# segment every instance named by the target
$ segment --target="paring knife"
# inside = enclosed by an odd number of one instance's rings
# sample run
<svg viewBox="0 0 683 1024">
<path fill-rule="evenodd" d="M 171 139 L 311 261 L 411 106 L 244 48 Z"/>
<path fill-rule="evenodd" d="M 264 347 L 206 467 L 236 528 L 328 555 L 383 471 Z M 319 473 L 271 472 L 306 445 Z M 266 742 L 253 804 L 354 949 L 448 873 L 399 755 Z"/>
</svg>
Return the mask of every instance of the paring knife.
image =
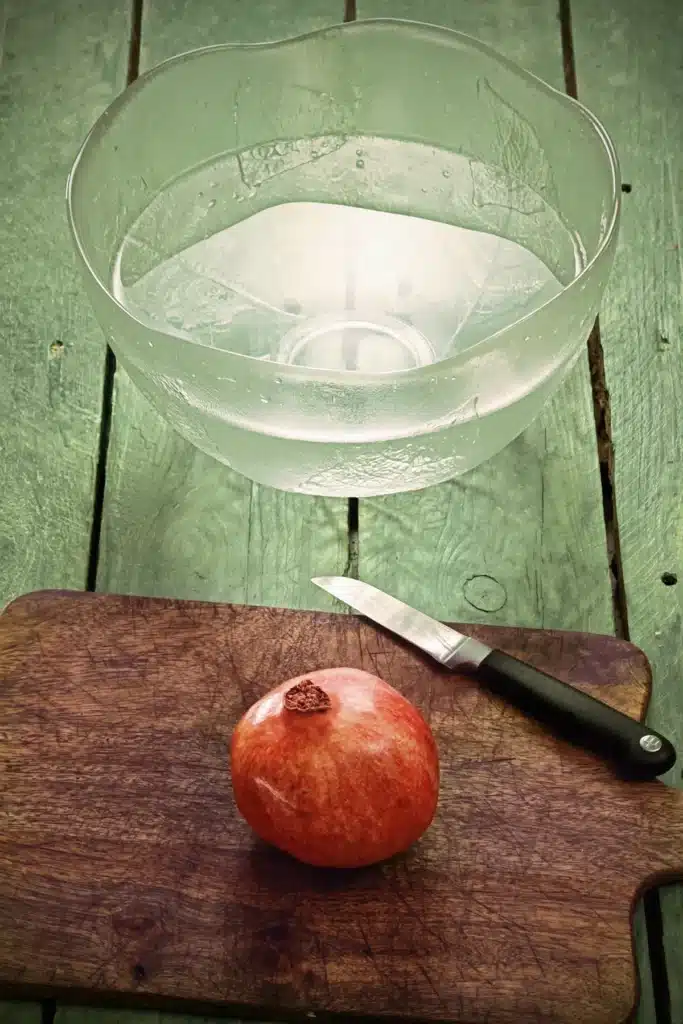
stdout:
<svg viewBox="0 0 683 1024">
<path fill-rule="evenodd" d="M 361 614 L 420 648 L 443 665 L 452 669 L 473 669 L 490 691 L 508 701 L 564 738 L 612 761 L 623 775 L 643 780 L 654 778 L 668 771 L 676 762 L 676 751 L 669 740 L 637 721 L 579 690 L 471 637 L 465 635 L 361 581 L 344 577 L 315 577 L 312 582 Z"/>
</svg>

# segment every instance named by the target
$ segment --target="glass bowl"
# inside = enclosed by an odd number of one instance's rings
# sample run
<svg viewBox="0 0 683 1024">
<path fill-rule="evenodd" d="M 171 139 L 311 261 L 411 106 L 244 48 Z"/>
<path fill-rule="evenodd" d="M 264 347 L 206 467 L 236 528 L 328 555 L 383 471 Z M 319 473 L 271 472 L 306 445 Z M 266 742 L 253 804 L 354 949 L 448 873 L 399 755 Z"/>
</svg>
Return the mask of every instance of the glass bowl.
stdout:
<svg viewBox="0 0 683 1024">
<path fill-rule="evenodd" d="M 450 30 L 409 22 L 380 20 L 350 23 L 272 44 L 215 46 L 174 57 L 138 79 L 99 118 L 77 157 L 68 181 L 68 214 L 87 290 L 108 341 L 131 378 L 168 422 L 197 447 L 258 482 L 310 494 L 366 496 L 420 488 L 468 471 L 504 447 L 532 421 L 583 349 L 609 273 L 616 243 L 620 194 L 616 156 L 608 135 L 592 113 L 476 40 Z"/>
</svg>

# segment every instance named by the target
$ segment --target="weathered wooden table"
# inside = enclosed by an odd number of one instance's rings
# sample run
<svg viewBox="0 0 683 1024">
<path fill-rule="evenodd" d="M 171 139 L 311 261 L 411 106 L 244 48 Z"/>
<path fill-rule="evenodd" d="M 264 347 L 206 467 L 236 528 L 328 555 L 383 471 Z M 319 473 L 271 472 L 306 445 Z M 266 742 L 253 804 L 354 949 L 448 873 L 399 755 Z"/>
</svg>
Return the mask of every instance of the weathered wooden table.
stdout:
<svg viewBox="0 0 683 1024">
<path fill-rule="evenodd" d="M 30 589 L 59 587 L 325 608 L 325 598 L 307 584 L 312 573 L 355 572 L 444 618 L 627 634 L 649 653 L 656 677 L 650 719 L 683 746 L 683 659 L 680 652 L 683 527 L 680 481 L 683 468 L 680 207 L 683 200 L 683 131 L 683 6 L 656 0 L 648 10 L 637 0 L 570 0 L 520 0 L 357 0 L 233 0 L 30 0 L 3 0 L 0 11 L 0 312 L 0 603 Z M 621 244 L 599 326 L 583 359 L 539 421 L 497 458 L 461 480 L 417 494 L 356 502 L 304 498 L 265 490 L 211 462 L 167 428 L 112 363 L 85 299 L 71 254 L 63 206 L 64 180 L 77 146 L 96 116 L 136 74 L 177 52 L 209 43 L 280 38 L 347 18 L 399 17 L 445 24 L 482 38 L 558 87 L 574 91 L 606 122 L 618 146 L 625 183 Z M 643 985 L 641 1022 L 683 1022 L 681 895 L 672 888 L 648 899 L 636 922 Z M 145 1024 L 159 1014 L 0 1002 L 1 1024 L 38 1024 L 55 1014 L 60 1024 Z"/>
</svg>

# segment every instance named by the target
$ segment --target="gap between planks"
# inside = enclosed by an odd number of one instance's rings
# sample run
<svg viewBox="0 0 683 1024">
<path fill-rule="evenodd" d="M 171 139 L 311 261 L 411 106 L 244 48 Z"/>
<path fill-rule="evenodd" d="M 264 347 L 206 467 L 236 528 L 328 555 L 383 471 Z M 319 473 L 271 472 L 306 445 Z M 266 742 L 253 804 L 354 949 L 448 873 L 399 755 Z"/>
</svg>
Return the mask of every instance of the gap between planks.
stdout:
<svg viewBox="0 0 683 1024">
<path fill-rule="evenodd" d="M 615 633 L 620 638 L 629 640 L 628 614 L 622 562 L 614 478 L 614 449 L 611 428 L 611 412 L 609 392 L 607 388 L 603 350 L 598 317 L 590 334 L 587 345 L 603 503 L 607 550 L 612 588 Z M 571 16 L 571 0 L 558 0 L 561 41 L 566 94 L 578 100 L 578 88 Z"/>
<path fill-rule="evenodd" d="M 102 392 L 100 428 L 94 490 L 93 509 L 87 568 L 86 590 L 92 592 L 96 591 L 106 488 L 106 475 L 112 424 L 114 386 L 117 368 L 116 356 L 108 343 L 106 349 Z M 130 86 L 139 76 L 142 27 L 143 4 L 144 0 L 131 0 L 131 24 L 128 48 L 128 60 L 126 80 L 126 86 Z M 50 1024 L 44 1020 L 42 1024 Z"/>
<path fill-rule="evenodd" d="M 357 579 L 359 571 L 359 527 L 360 509 L 359 498 L 350 497 L 348 501 L 348 555 L 344 575 Z M 356 21 L 357 17 L 357 7 L 356 0 L 344 0 L 344 23 Z"/>
</svg>

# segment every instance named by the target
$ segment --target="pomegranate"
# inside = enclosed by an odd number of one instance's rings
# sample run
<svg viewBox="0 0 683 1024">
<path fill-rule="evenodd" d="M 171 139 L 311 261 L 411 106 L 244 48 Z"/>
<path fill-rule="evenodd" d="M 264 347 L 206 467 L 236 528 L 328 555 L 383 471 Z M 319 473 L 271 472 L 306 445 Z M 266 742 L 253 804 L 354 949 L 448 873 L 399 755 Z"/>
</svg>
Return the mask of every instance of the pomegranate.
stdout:
<svg viewBox="0 0 683 1024">
<path fill-rule="evenodd" d="M 237 807 L 254 831 L 264 840 L 304 862 L 317 866 L 356 867 L 378 862 L 406 849 L 421 836 L 433 819 L 438 798 L 439 776 L 438 754 L 432 731 L 418 710 L 391 686 L 374 675 L 352 668 L 329 668 L 284 682 L 256 702 L 236 724 L 231 743 L 232 782 Z"/>
</svg>

